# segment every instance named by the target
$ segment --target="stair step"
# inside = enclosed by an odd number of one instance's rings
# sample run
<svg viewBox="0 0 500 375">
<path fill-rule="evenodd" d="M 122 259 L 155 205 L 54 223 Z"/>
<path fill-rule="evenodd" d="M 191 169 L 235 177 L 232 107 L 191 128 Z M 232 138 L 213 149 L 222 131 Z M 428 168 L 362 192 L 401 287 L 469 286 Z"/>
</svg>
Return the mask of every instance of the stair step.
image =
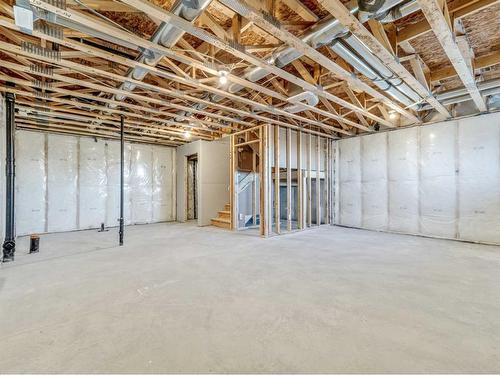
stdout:
<svg viewBox="0 0 500 375">
<path fill-rule="evenodd" d="M 231 204 L 225 204 L 224 210 L 226 211 L 230 211 L 231 210 L 230 205 Z"/>
<path fill-rule="evenodd" d="M 218 218 L 230 219 L 231 212 L 230 211 L 226 211 L 224 210 L 222 211 L 218 211 Z"/>
<path fill-rule="evenodd" d="M 226 229 L 230 229 L 231 224 L 229 219 L 217 218 L 215 218 L 211 220 L 212 225 L 222 228 Z"/>
</svg>

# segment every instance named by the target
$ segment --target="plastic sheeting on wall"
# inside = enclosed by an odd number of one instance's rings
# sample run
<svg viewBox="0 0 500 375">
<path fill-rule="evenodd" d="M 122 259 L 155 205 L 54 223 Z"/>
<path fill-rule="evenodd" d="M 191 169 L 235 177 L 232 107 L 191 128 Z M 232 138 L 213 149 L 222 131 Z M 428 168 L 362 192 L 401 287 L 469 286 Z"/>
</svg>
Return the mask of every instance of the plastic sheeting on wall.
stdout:
<svg viewBox="0 0 500 375">
<path fill-rule="evenodd" d="M 362 217 L 361 170 L 360 149 L 361 145 L 360 138 L 351 138 L 339 142 L 339 182 L 340 190 L 338 195 L 340 200 L 340 224 L 350 226 L 360 227 L 362 224 Z"/>
<path fill-rule="evenodd" d="M 362 206 L 363 210 L 362 221 L 362 226 L 367 228 L 379 230 L 387 227 L 388 217 L 387 164 L 387 132 L 361 138 L 361 148 L 362 198 Z"/>
<path fill-rule="evenodd" d="M 105 223 L 107 191 L 106 186 L 107 182 L 106 169 L 105 142 L 101 140 L 86 138 L 80 138 L 79 143 L 79 195 L 78 229 L 85 229 L 95 228 L 97 223 Z"/>
<path fill-rule="evenodd" d="M 117 226 L 120 214 L 120 143 L 117 141 L 107 141 L 105 146 L 106 150 L 107 170 L 107 190 L 106 213 L 106 226 Z M 124 155 L 124 223 L 127 225 L 131 224 L 130 203 L 130 153 L 131 145 L 125 142 Z"/>
<path fill-rule="evenodd" d="M 500 112 L 492 115 L 468 118 L 460 121 L 458 142 L 459 156 L 459 232 L 460 238 L 472 240 L 481 239 L 485 241 L 500 243 L 500 146 Z"/>
<path fill-rule="evenodd" d="M 131 190 L 131 206 L 132 222 L 135 224 L 147 223 L 152 221 L 152 197 L 153 193 L 152 180 L 152 148 L 148 145 L 139 145 L 133 144 L 131 151 L 131 169 L 130 180 L 133 187 Z"/>
<path fill-rule="evenodd" d="M 17 211 L 16 220 L 17 235 L 36 233 L 97 228 L 104 222 L 106 226 L 117 226 L 119 215 L 120 187 L 120 144 L 116 141 L 96 140 L 92 138 L 38 133 L 27 131 L 17 131 L 16 166 Z M 126 224 L 175 220 L 173 192 L 175 188 L 175 149 L 170 147 L 139 145 L 125 143 L 125 184 L 124 215 Z M 132 146 L 134 150 L 135 163 L 131 177 Z M 132 203 L 136 204 L 137 212 L 132 212 Z"/>
<path fill-rule="evenodd" d="M 173 203 L 174 199 L 173 198 L 175 193 L 174 189 L 173 180 L 174 150 L 168 148 L 153 146 L 153 159 L 152 182 L 152 203 L 153 201 L 152 211 L 153 221 L 169 221 L 174 219 Z"/>
<path fill-rule="evenodd" d="M 23 167 L 16 170 L 16 195 L 15 199 L 16 213 L 16 227 L 17 235 L 23 235 L 33 233 L 41 233 L 46 231 L 46 181 L 45 148 L 46 134 L 31 132 L 27 132 L 21 137 L 16 137 L 16 164 Z"/>
<path fill-rule="evenodd" d="M 389 229 L 394 231 L 414 233 L 418 231 L 418 148 L 417 127 L 388 133 L 388 145 L 389 149 L 388 156 L 389 198 Z"/>
<path fill-rule="evenodd" d="M 457 122 L 448 122 L 440 124 L 422 127 L 420 141 L 420 210 L 421 214 L 420 221 L 420 230 L 422 234 L 451 238 L 456 237 L 456 167 L 455 163 Z"/>
<path fill-rule="evenodd" d="M 339 215 L 335 220 L 342 225 L 383 230 L 500 244 L 500 157 L 499 153 L 500 135 L 500 113 L 495 113 L 453 121 L 342 140 L 338 141 L 339 159 L 337 163 Z M 387 224 L 384 224 L 384 210 L 386 206 L 389 213 Z M 383 137 L 387 137 L 387 148 L 384 147 Z M 361 169 L 361 179 L 357 176 Z"/>
<path fill-rule="evenodd" d="M 77 200 L 78 166 L 78 138 L 59 135 L 48 134 L 47 158 L 48 166 L 47 172 L 48 208 L 48 224 L 47 229 L 49 232 L 60 231 L 65 231 L 77 229 Z M 18 166 L 17 169 L 23 168 Z"/>
</svg>

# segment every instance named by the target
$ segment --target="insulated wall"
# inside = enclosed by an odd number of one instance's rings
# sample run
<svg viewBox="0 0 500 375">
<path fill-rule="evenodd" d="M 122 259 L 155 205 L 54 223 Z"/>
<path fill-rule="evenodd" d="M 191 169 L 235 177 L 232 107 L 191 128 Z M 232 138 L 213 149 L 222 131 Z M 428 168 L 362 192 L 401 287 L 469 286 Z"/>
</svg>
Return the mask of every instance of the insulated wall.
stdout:
<svg viewBox="0 0 500 375">
<path fill-rule="evenodd" d="M 86 137 L 80 137 L 24 131 L 16 131 L 16 235 L 97 228 L 103 223 L 107 226 L 118 226 L 120 192 L 120 144 L 116 141 L 108 141 Z M 175 148 L 125 143 L 125 184 L 124 215 L 126 224 L 146 223 L 175 220 Z"/>
<path fill-rule="evenodd" d="M 492 243 L 500 243 L 500 112 L 458 120 L 347 139 L 338 141 L 338 159 L 336 163 L 338 214 L 335 222 L 341 225 L 371 229 Z"/>
</svg>

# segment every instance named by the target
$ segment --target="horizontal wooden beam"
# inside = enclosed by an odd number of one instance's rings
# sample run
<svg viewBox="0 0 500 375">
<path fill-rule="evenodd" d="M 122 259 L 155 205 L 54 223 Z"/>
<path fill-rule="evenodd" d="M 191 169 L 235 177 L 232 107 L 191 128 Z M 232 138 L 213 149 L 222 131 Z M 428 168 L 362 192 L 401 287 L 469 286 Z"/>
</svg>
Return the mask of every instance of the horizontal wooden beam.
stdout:
<svg viewBox="0 0 500 375">
<path fill-rule="evenodd" d="M 467 63 L 467 58 L 457 44 L 449 22 L 446 17 L 448 16 L 445 3 L 444 10 L 437 0 L 417 0 L 421 7 L 422 11 L 427 19 L 444 51 L 452 64 L 479 111 L 483 112 L 488 111 L 485 102 L 479 91 L 475 81 L 474 73 L 471 68 Z"/>
</svg>

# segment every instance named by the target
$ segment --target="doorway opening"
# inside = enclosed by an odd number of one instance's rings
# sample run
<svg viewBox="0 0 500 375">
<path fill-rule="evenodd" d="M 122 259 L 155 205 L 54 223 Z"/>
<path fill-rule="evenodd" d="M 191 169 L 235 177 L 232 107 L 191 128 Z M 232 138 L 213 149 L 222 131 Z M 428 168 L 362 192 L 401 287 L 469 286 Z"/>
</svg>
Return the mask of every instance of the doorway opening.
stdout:
<svg viewBox="0 0 500 375">
<path fill-rule="evenodd" d="M 186 177 L 187 175 L 186 194 L 186 209 L 187 213 L 186 216 L 187 220 L 196 220 L 198 217 L 198 204 L 197 206 L 198 198 L 197 189 L 198 171 L 198 158 L 197 153 L 193 155 L 187 156 L 187 170 Z"/>
</svg>

